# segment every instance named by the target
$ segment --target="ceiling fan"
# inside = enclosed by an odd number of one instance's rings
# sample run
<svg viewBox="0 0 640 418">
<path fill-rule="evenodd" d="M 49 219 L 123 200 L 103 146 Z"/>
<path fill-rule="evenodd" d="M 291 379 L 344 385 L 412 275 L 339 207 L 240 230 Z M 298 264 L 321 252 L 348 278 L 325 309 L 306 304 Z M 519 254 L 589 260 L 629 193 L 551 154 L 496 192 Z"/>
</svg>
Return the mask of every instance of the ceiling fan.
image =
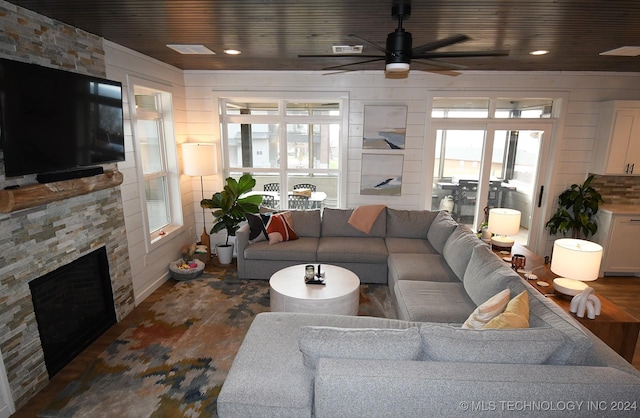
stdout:
<svg viewBox="0 0 640 418">
<path fill-rule="evenodd" d="M 357 35 L 348 36 L 358 39 L 373 48 L 385 54 L 382 55 L 344 54 L 322 55 L 298 55 L 299 58 L 369 58 L 362 61 L 327 67 L 322 70 L 337 70 L 352 66 L 378 61 L 386 61 L 385 73 L 399 75 L 403 73 L 408 73 L 412 61 L 432 67 L 436 67 L 441 71 L 465 69 L 462 65 L 439 61 L 437 59 L 446 58 L 486 57 L 499 56 L 509 56 L 509 50 L 469 51 L 435 52 L 435 50 L 471 40 L 467 35 L 458 34 L 413 48 L 411 33 L 404 30 L 402 26 L 402 21 L 408 19 L 411 13 L 411 2 L 395 2 L 392 6 L 392 16 L 398 20 L 398 26 L 395 31 L 387 35 L 386 47 L 382 47 L 368 40 Z"/>
</svg>

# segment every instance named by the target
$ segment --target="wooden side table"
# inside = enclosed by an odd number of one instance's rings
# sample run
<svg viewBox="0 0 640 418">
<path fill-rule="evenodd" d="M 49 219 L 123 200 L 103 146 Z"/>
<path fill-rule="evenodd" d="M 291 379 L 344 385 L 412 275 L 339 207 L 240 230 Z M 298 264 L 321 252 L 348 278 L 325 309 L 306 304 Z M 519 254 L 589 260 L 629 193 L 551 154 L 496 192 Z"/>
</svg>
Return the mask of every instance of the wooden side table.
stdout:
<svg viewBox="0 0 640 418">
<path fill-rule="evenodd" d="M 549 265 L 545 265 L 542 258 L 525 247 L 516 243 L 513 248 L 511 254 L 525 254 L 526 260 L 525 270 L 532 271 L 538 278 L 534 280 L 526 280 L 531 286 L 554 302 L 629 362 L 632 362 L 640 328 L 640 321 L 618 307 L 612 302 L 601 295 L 597 295 L 601 302 L 601 314 L 594 319 L 581 318 L 570 312 L 570 297 L 556 293 L 553 287 L 553 278 L 559 277 L 550 271 Z M 547 287 L 538 285 L 537 281 L 548 283 Z M 495 252 L 501 258 L 506 256 Z M 523 278 L 525 274 L 520 274 Z"/>
</svg>

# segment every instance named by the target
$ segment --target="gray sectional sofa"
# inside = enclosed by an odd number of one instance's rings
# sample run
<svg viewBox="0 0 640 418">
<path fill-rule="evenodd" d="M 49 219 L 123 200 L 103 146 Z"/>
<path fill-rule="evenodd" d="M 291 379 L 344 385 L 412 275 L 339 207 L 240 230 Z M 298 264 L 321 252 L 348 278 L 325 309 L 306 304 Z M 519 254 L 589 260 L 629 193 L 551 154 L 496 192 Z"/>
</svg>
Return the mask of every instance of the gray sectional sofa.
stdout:
<svg viewBox="0 0 640 418">
<path fill-rule="evenodd" d="M 526 283 L 469 231 L 458 225 L 444 212 L 400 211 L 387 208 L 381 215 L 386 226 L 382 238 L 388 254 L 384 268 L 398 319 L 290 313 L 262 313 L 255 318 L 240 348 L 218 398 L 218 412 L 221 417 L 281 416 L 286 417 L 389 417 L 529 415 L 596 416 L 636 416 L 640 407 L 640 373 L 571 317 Z M 461 325 L 476 308 L 497 293 L 508 288 L 512 297 L 525 291 L 529 300 L 529 328 L 500 330 L 462 330 Z M 365 264 L 364 272 L 379 266 L 374 260 L 362 258 L 359 264 Z M 322 237 L 315 235 L 317 256 Z M 307 262 L 301 259 L 287 259 L 294 263 Z M 244 255 L 253 255 L 245 246 Z"/>
</svg>

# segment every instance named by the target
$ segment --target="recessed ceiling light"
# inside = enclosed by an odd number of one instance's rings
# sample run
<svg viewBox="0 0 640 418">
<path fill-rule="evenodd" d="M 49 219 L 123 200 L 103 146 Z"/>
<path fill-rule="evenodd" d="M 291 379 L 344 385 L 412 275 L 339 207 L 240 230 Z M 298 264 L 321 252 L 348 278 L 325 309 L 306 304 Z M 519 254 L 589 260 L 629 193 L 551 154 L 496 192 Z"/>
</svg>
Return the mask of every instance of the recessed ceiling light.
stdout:
<svg viewBox="0 0 640 418">
<path fill-rule="evenodd" d="M 240 50 L 232 49 L 226 49 L 223 51 L 225 54 L 232 55 L 237 55 L 241 54 L 241 52 Z"/>
<path fill-rule="evenodd" d="M 640 56 L 640 46 L 624 46 L 619 48 L 618 48 L 600 53 L 599 55 L 623 56 Z"/>
<path fill-rule="evenodd" d="M 363 45 L 334 45 L 333 47 L 332 45 L 333 54 L 361 54 L 363 51 Z"/>
<path fill-rule="evenodd" d="M 533 55 L 545 55 L 549 53 L 549 51 L 547 50 L 534 50 L 536 51 L 532 51 L 528 54 Z"/>
<path fill-rule="evenodd" d="M 193 55 L 212 55 L 216 53 L 203 45 L 191 44 L 167 44 L 166 46 L 182 54 Z"/>
</svg>

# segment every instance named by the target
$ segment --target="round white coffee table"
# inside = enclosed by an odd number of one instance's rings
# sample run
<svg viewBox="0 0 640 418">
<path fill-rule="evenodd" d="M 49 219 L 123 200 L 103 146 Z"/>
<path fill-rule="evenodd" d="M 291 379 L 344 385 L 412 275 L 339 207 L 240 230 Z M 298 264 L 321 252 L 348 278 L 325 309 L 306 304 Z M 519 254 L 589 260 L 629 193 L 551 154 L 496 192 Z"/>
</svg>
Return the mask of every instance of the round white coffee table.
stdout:
<svg viewBox="0 0 640 418">
<path fill-rule="evenodd" d="M 306 263 L 282 269 L 272 275 L 269 282 L 271 288 L 270 295 L 270 306 L 272 312 L 295 312 L 352 315 L 358 315 L 360 281 L 357 275 L 349 270 L 338 266 L 322 264 L 321 271 L 325 273 L 325 285 L 305 284 L 304 277 Z"/>
</svg>

